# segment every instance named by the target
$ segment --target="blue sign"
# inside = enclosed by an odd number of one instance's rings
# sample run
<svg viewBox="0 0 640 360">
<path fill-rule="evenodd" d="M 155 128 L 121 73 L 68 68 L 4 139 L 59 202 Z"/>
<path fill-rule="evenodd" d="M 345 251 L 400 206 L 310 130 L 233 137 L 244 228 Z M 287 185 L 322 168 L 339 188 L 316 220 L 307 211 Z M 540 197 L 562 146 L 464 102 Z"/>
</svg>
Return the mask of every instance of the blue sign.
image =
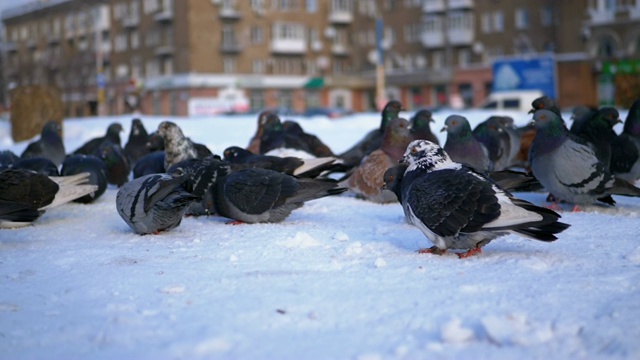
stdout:
<svg viewBox="0 0 640 360">
<path fill-rule="evenodd" d="M 554 59 L 550 56 L 542 56 L 544 57 L 499 59 L 493 62 L 493 91 L 524 90 L 540 90 L 546 95 L 553 99 L 556 99 L 556 68 Z"/>
</svg>

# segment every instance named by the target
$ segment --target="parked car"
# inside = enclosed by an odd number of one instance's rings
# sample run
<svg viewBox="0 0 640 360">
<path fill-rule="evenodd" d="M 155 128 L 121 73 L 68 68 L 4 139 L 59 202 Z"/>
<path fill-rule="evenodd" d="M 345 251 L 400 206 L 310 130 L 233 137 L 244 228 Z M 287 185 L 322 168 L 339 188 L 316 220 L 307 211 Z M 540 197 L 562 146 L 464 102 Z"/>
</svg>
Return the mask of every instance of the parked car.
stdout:
<svg viewBox="0 0 640 360">
<path fill-rule="evenodd" d="M 535 99 L 544 95 L 540 90 L 515 90 L 513 91 L 502 91 L 492 92 L 488 97 L 484 104 L 480 107 L 484 109 L 507 110 L 519 111 L 527 113 L 532 108 L 532 103 Z"/>
<path fill-rule="evenodd" d="M 348 110 L 340 108 L 319 107 L 317 108 L 308 108 L 302 115 L 307 117 L 318 116 L 326 116 L 331 119 L 336 119 L 348 115 L 352 114 L 352 112 Z"/>
</svg>

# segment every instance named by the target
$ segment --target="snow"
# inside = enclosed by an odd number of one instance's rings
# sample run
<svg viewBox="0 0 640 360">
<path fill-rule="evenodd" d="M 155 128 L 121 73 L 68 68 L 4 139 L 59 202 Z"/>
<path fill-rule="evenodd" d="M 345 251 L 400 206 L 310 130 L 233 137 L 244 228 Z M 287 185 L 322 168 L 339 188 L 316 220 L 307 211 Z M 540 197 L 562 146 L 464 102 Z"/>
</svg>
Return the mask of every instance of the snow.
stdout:
<svg viewBox="0 0 640 360">
<path fill-rule="evenodd" d="M 111 187 L 94 204 L 69 204 L 48 211 L 30 227 L 0 231 L 0 355 L 7 359 L 411 359 L 640 359 L 640 240 L 640 199 L 617 197 L 617 208 L 587 207 L 583 213 L 562 212 L 563 220 L 573 225 L 554 243 L 542 243 L 513 235 L 496 239 L 477 256 L 462 260 L 451 254 L 440 256 L 415 253 L 430 244 L 418 229 L 406 223 L 399 204 L 377 205 L 345 194 L 309 202 L 280 224 L 230 225 L 221 217 L 187 217 L 177 229 L 157 235 L 136 236 L 118 215 L 115 208 L 116 187 Z M 176 121 L 187 135 L 219 154 L 230 145 L 246 146 L 255 129 L 256 116 L 189 118 L 140 116 L 148 130 L 154 130 L 162 119 Z M 319 136 L 336 152 L 343 151 L 378 124 L 378 115 L 371 112 L 333 121 L 325 118 L 298 119 L 306 130 Z M 120 121 L 125 128 L 125 142 L 133 115 L 92 119 L 66 119 L 63 126 L 67 151 L 72 151 L 89 138 L 103 134 L 111 121 Z M 9 124 L 0 121 L 0 149 L 10 149 L 19 154 L 29 142 L 13 143 Z M 518 193 L 523 198 L 544 205 L 545 193 Z M 486 119 L 486 112 L 474 111 L 464 113 L 473 123 Z M 447 113 L 435 113 L 434 132 L 441 128 Z M 519 125 L 531 119 L 525 114 L 513 114 Z"/>
</svg>

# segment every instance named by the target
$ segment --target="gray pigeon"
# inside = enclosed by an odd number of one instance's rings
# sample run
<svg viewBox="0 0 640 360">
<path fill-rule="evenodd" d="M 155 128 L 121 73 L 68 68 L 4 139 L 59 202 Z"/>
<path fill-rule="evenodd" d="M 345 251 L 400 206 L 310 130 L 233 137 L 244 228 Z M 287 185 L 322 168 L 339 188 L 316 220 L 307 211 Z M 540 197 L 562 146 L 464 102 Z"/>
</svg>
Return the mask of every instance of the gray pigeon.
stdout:
<svg viewBox="0 0 640 360">
<path fill-rule="evenodd" d="M 0 172 L 0 228 L 13 228 L 26 226 L 34 222 L 47 210 L 62 205 L 91 193 L 97 190 L 97 186 L 85 184 L 90 174 L 82 173 L 71 176 L 53 177 L 25 169 L 10 169 Z"/>
<path fill-rule="evenodd" d="M 23 152 L 20 157 L 25 158 L 43 157 L 52 161 L 55 165 L 59 167 L 66 157 L 66 150 L 59 132 L 61 131 L 61 126 L 56 122 L 52 120 L 45 124 L 41 132 L 41 136 L 38 140 L 31 142 Z"/>
<path fill-rule="evenodd" d="M 407 167 L 398 185 L 396 178 L 392 177 L 388 186 L 398 192 L 407 221 L 420 229 L 433 245 L 431 248 L 420 250 L 421 253 L 444 254 L 448 249 L 468 250 L 457 255 L 461 258 L 467 257 L 480 253 L 482 247 L 498 237 L 514 233 L 533 239 L 548 242 L 556 240 L 556 235 L 570 226 L 559 221 L 560 215 L 553 211 L 515 197 L 488 177 L 463 164 L 454 162 L 442 148 L 431 142 L 424 140 L 414 140 L 407 148 L 402 160 Z"/>
<path fill-rule="evenodd" d="M 215 193 L 215 206 L 218 214 L 242 223 L 271 223 L 280 222 L 287 218 L 293 210 L 302 207 L 305 202 L 327 196 L 340 194 L 347 190 L 346 188 L 339 188 L 336 180 L 320 178 L 316 179 L 298 178 L 268 169 L 250 168 L 233 172 L 217 181 L 217 187 Z"/>
<path fill-rule="evenodd" d="M 464 163 L 481 172 L 491 171 L 493 168 L 489 155 L 488 150 L 484 144 L 474 137 L 471 127 L 468 121 L 465 117 L 458 115 L 451 115 L 445 119 L 445 124 L 441 131 L 447 131 L 447 136 L 444 149 L 454 161 Z"/>
<path fill-rule="evenodd" d="M 162 121 L 158 127 L 158 134 L 164 139 L 165 161 L 165 170 L 167 170 L 173 165 L 182 161 L 198 157 L 197 151 L 193 142 L 185 136 L 178 125 L 169 121 Z"/>
<path fill-rule="evenodd" d="M 640 179 L 640 99 L 638 99 L 632 105 L 628 112 L 622 133 L 612 142 L 612 155 L 610 168 L 616 177 L 634 183 Z"/>
<path fill-rule="evenodd" d="M 116 198 L 116 204 L 118 213 L 127 224 L 138 234 L 153 234 L 172 229 L 180 225 L 183 216 L 189 205 L 201 198 L 186 191 L 182 185 L 190 177 L 180 169 L 171 174 L 152 174 L 143 176 L 126 183 L 119 189 Z"/>
<path fill-rule="evenodd" d="M 625 181 L 614 177 L 604 163 L 598 159 L 596 152 L 585 140 L 570 133 L 558 116 L 549 110 L 537 110 L 533 117 L 536 129 L 536 135 L 531 145 L 529 157 L 533 174 L 540 182 L 556 199 L 575 204 L 574 210 L 578 210 L 578 205 L 590 205 L 599 200 L 614 206 L 615 202 L 610 195 L 640 196 L 640 189 Z"/>
</svg>

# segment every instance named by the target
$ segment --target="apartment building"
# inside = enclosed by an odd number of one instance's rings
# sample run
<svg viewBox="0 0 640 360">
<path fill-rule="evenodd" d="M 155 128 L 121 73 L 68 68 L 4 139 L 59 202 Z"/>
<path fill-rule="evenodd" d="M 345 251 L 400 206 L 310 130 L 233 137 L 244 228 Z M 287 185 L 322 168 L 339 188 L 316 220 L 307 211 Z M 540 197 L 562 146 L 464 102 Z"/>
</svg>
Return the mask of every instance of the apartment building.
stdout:
<svg viewBox="0 0 640 360">
<path fill-rule="evenodd" d="M 401 100 L 408 109 L 429 106 L 445 106 L 460 98 L 464 106 L 478 106 L 492 89 L 492 64 L 495 59 L 550 54 L 557 63 L 558 97 L 561 107 L 583 103 L 594 104 L 612 97 L 619 85 L 634 94 L 633 75 L 638 73 L 634 60 L 640 58 L 640 0 L 262 0 L 47 0 L 5 10 L 2 14 L 5 38 L 2 43 L 3 89 L 30 84 L 50 84 L 60 89 L 68 116 L 127 113 L 134 110 L 149 114 L 181 115 L 278 107 L 301 111 L 309 107 L 333 106 L 362 111 L 376 108 L 376 69 L 382 52 L 386 97 Z M 376 36 L 376 21 L 384 22 L 382 36 Z"/>
</svg>

